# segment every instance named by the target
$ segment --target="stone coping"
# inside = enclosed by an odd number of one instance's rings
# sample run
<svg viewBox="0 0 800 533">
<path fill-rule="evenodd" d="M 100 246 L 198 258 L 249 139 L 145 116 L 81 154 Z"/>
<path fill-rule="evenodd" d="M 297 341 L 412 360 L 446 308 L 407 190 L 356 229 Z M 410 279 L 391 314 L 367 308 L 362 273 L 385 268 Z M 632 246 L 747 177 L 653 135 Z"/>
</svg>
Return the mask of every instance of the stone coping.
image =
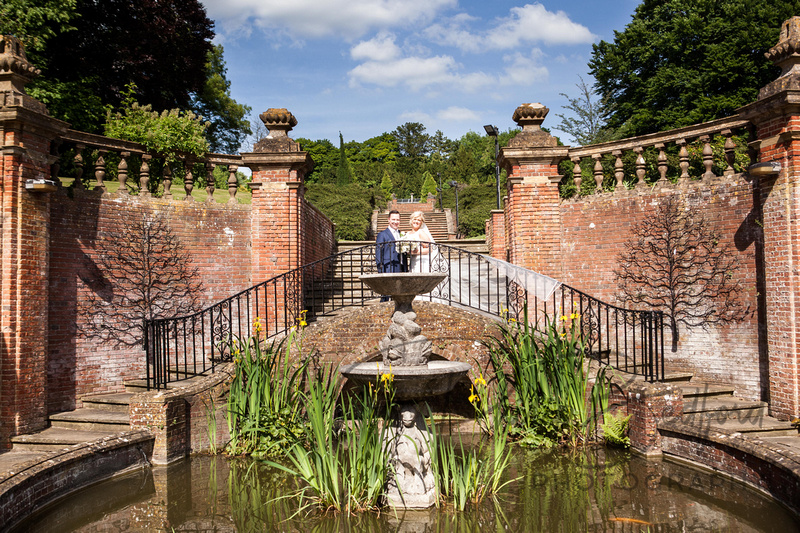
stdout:
<svg viewBox="0 0 800 533">
<path fill-rule="evenodd" d="M 151 432 L 146 430 L 134 430 L 66 447 L 60 451 L 48 452 L 33 460 L 19 464 L 7 472 L 0 473 L 0 523 L 6 529 L 55 500 L 95 483 L 134 469 L 150 466 L 154 438 Z"/>
<path fill-rule="evenodd" d="M 683 422 L 679 416 L 662 420 L 658 424 L 658 429 L 663 438 L 672 438 L 684 443 L 719 450 L 724 456 L 699 450 L 695 453 L 682 453 L 668 445 L 664 446 L 663 453 L 674 456 L 726 474 L 759 490 L 767 492 L 774 498 L 788 506 L 792 511 L 800 515 L 800 447 L 795 449 L 778 442 L 771 442 L 755 435 Z M 734 467 L 727 461 L 727 457 L 732 457 L 746 467 L 746 470 Z M 768 465 L 770 472 L 756 466 L 758 462 Z M 784 482 L 776 481 L 783 478 Z"/>
</svg>

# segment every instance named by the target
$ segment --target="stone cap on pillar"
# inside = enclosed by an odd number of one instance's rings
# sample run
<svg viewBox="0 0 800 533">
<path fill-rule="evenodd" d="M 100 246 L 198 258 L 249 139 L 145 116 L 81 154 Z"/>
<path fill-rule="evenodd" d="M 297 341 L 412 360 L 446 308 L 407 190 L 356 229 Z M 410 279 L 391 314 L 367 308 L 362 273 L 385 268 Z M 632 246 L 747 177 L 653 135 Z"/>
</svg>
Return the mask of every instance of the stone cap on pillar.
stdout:
<svg viewBox="0 0 800 533">
<path fill-rule="evenodd" d="M 534 147 L 553 147 L 557 146 L 557 142 L 556 138 L 541 129 L 541 125 L 550 109 L 540 103 L 526 103 L 519 106 L 514 112 L 512 118 L 523 130 L 508 142 L 508 146 L 513 148 Z"/>
<path fill-rule="evenodd" d="M 558 140 L 540 128 L 550 109 L 540 103 L 527 103 L 519 106 L 514 112 L 512 118 L 523 130 L 509 141 L 506 147 L 501 148 L 498 160 L 499 164 L 509 173 L 509 179 L 513 181 L 513 167 L 522 165 L 546 167 L 556 165 L 563 159 L 567 157 L 568 151 L 567 147 L 558 145 Z M 561 176 L 556 176 L 557 172 L 553 171 L 553 179 Z"/>
<path fill-rule="evenodd" d="M 302 176 L 313 169 L 313 161 L 306 151 L 301 151 L 299 144 L 288 137 L 288 133 L 298 122 L 294 115 L 285 108 L 271 108 L 259 115 L 270 134 L 256 143 L 251 153 L 242 153 L 242 165 L 250 168 L 255 173 L 251 187 L 257 188 L 261 180 L 302 185 Z M 255 174 L 266 170 L 277 171 L 278 175 L 268 179 L 263 176 L 256 177 Z"/>
<path fill-rule="evenodd" d="M 258 141 L 255 145 L 253 151 L 258 153 L 271 152 L 300 152 L 299 144 L 288 137 L 288 132 L 292 130 L 297 124 L 297 120 L 291 112 L 284 108 L 271 108 L 259 115 L 260 118 L 269 132 L 268 136 Z"/>
<path fill-rule="evenodd" d="M 783 23 L 778 43 L 765 53 L 766 58 L 782 69 L 781 75 L 759 91 L 758 99 L 761 100 L 785 90 L 800 90 L 800 16 L 794 16 Z"/>
</svg>

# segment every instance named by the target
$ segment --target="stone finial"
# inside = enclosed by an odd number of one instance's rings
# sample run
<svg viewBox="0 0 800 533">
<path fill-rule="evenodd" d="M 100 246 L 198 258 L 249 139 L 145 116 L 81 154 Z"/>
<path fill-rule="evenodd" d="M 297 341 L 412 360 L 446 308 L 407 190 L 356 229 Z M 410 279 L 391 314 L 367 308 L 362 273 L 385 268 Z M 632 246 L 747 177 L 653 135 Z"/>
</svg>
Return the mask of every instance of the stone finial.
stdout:
<svg viewBox="0 0 800 533">
<path fill-rule="evenodd" d="M 779 42 L 767 52 L 764 54 L 767 58 L 782 69 L 781 77 L 786 76 L 793 72 L 800 73 L 800 16 L 795 16 L 783 23 L 781 30 Z"/>
<path fill-rule="evenodd" d="M 511 118 L 522 128 L 523 132 L 533 132 L 541 130 L 540 126 L 550 110 L 541 103 L 525 103 L 518 107 Z"/>
<path fill-rule="evenodd" d="M 557 139 L 541 129 L 542 124 L 549 111 L 547 107 L 540 103 L 525 103 L 518 107 L 514 112 L 512 119 L 522 128 L 521 132 L 508 142 L 508 146 L 514 148 L 547 147 L 552 147 L 557 146 Z"/>
<path fill-rule="evenodd" d="M 800 90 L 800 17 L 796 16 L 785 21 L 782 26 L 778 43 L 765 54 L 766 58 L 782 69 L 781 75 L 775 80 L 768 84 L 759 91 L 758 99 L 761 100 L 785 90 Z"/>
<path fill-rule="evenodd" d="M 269 131 L 269 138 L 287 137 L 289 132 L 297 125 L 297 120 L 291 112 L 284 108 L 271 108 L 260 114 L 259 117 L 263 122 L 265 126 Z"/>
<path fill-rule="evenodd" d="M 288 137 L 288 133 L 298 122 L 294 115 L 285 108 L 271 108 L 259 115 L 265 126 L 269 131 L 269 135 L 256 143 L 254 147 L 254 152 L 296 152 L 300 151 L 299 145 Z"/>
<path fill-rule="evenodd" d="M 7 90 L 12 89 L 20 92 L 24 92 L 24 86 L 40 74 L 40 70 L 36 68 L 28 62 L 22 42 L 16 37 L 8 35 L 0 35 L 0 90 Z"/>
</svg>

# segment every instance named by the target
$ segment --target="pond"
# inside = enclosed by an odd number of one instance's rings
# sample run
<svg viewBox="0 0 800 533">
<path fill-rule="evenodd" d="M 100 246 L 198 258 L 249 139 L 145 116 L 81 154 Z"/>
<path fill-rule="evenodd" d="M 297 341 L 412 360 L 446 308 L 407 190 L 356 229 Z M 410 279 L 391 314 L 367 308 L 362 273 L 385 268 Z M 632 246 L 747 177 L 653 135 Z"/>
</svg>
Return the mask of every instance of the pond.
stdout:
<svg viewBox="0 0 800 533">
<path fill-rule="evenodd" d="M 198 455 L 167 467 L 137 472 L 92 486 L 47 508 L 16 528 L 15 532 L 87 532 L 172 531 L 213 532 L 312 531 L 322 532 L 349 531 L 399 532 L 546 531 L 682 532 L 691 531 L 760 532 L 800 532 L 800 519 L 766 496 L 726 477 L 666 460 L 647 459 L 621 451 L 596 448 L 572 452 L 515 451 L 511 477 L 521 477 L 497 501 L 490 500 L 461 514 L 446 508 L 423 511 L 368 513 L 351 517 L 316 513 L 297 513 L 297 502 L 286 497 L 294 489 L 294 481 L 286 475 L 255 461 Z"/>
</svg>

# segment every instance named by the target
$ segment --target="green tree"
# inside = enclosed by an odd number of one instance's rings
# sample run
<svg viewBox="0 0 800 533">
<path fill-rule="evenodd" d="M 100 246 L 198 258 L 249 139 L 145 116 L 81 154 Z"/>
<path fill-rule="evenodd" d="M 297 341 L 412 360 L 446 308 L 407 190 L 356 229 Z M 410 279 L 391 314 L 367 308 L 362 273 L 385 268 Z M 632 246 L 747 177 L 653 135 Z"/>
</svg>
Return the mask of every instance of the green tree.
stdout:
<svg viewBox="0 0 800 533">
<path fill-rule="evenodd" d="M 392 193 L 392 181 L 388 172 L 385 172 L 382 179 L 380 184 L 380 188 L 384 197 L 387 201 L 391 199 Z"/>
<path fill-rule="evenodd" d="M 54 117 L 67 121 L 76 129 L 98 133 L 102 132 L 105 116 L 104 107 L 118 108 L 124 97 L 124 89 L 130 82 L 138 86 L 138 101 L 156 110 L 192 108 L 195 103 L 203 103 L 203 111 L 215 127 L 209 129 L 211 144 L 226 148 L 236 144 L 230 137 L 239 137 L 247 126 L 242 120 L 242 106 L 230 99 L 224 77 L 224 64 L 221 60 L 221 47 L 216 55 L 212 47 L 213 24 L 199 0 L 59 0 L 3 0 L 0 4 L 0 32 L 20 35 L 28 46 L 30 61 L 42 70 L 42 75 L 27 87 L 29 94 L 45 103 Z"/>
<path fill-rule="evenodd" d="M 564 93 L 559 93 L 569 101 L 564 109 L 571 111 L 574 116 L 566 116 L 562 114 L 556 114 L 562 121 L 555 127 L 569 134 L 578 145 L 588 145 L 607 141 L 613 137 L 613 132 L 605 127 L 610 107 L 593 98 L 593 91 L 580 76 L 580 83 L 576 84 L 579 95 L 576 99 Z"/>
<path fill-rule="evenodd" d="M 341 186 L 346 185 L 352 182 L 352 178 L 342 135 L 340 131 L 339 136 L 340 143 L 339 152 L 339 158 L 336 173 L 336 184 Z"/>
<path fill-rule="evenodd" d="M 134 98 L 135 86 L 129 85 L 122 109 L 116 112 L 108 110 L 106 118 L 105 131 L 106 136 L 142 143 L 151 151 L 163 156 L 169 161 L 175 161 L 177 151 L 199 156 L 207 152 L 208 146 L 204 135 L 208 124 L 192 112 L 175 109 L 159 113 L 152 110 L 150 105 L 141 106 Z"/>
<path fill-rule="evenodd" d="M 224 51 L 222 45 L 216 45 L 209 51 L 206 66 L 206 79 L 202 88 L 193 96 L 192 105 L 192 110 L 209 123 L 206 133 L 210 152 L 236 153 L 246 136 L 252 132 L 247 117 L 251 110 L 249 106 L 237 103 L 230 95 L 230 82 L 226 77 L 227 70 L 223 56 Z"/>
<path fill-rule="evenodd" d="M 0 34 L 17 36 L 22 41 L 26 48 L 27 53 L 35 58 L 38 52 L 44 49 L 48 40 L 58 34 L 72 31 L 76 28 L 70 24 L 77 16 L 76 7 L 77 0 L 4 0 L 0 5 Z"/>
<path fill-rule="evenodd" d="M 314 183 L 307 185 L 306 199 L 314 205 L 336 224 L 336 239 L 351 240 L 364 240 L 367 236 L 373 207 L 372 203 L 373 197 L 370 190 L 356 183 L 341 186 L 336 184 Z"/>
<path fill-rule="evenodd" d="M 423 173 L 423 184 L 420 193 L 420 198 L 424 201 L 427 197 L 429 193 L 436 196 L 437 192 L 437 185 L 432 175 L 428 170 Z"/>
<path fill-rule="evenodd" d="M 304 138 L 297 138 L 296 140 L 300 145 L 301 149 L 307 152 L 314 162 L 314 168 L 312 172 L 306 176 L 306 183 L 334 183 L 336 178 L 336 169 L 338 165 L 339 155 L 339 150 L 327 139 L 316 140 L 316 141 Z"/>
<path fill-rule="evenodd" d="M 755 100 L 759 89 L 775 78 L 780 71 L 764 58 L 764 53 L 777 42 L 782 21 L 800 13 L 800 0 L 777 1 L 771 0 L 645 0 L 636 9 L 631 21 L 622 32 L 615 32 L 614 41 L 595 44 L 589 65 L 591 75 L 596 79 L 595 88 L 610 108 L 608 126 L 623 136 L 639 135 L 692 124 L 732 114 L 737 108 Z"/>
</svg>

